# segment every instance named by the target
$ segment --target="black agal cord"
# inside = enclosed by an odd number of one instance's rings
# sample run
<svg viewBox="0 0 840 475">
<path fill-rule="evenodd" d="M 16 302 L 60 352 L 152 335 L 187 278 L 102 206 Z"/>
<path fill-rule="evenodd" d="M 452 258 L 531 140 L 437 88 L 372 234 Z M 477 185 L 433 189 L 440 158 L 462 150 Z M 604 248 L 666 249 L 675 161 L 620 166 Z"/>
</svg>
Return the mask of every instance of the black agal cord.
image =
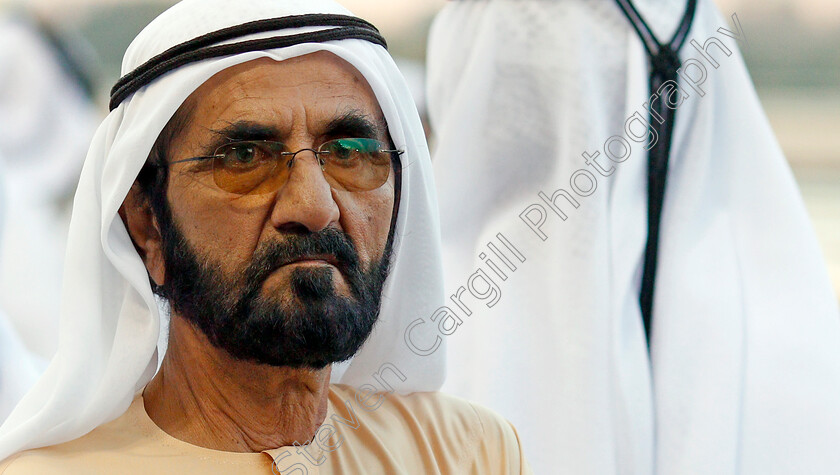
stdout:
<svg viewBox="0 0 840 475">
<path fill-rule="evenodd" d="M 123 100 L 166 73 L 188 64 L 202 60 L 244 53 L 285 47 L 305 43 L 319 43 L 328 41 L 348 39 L 360 39 L 388 48 L 385 40 L 373 25 L 359 18 L 344 15 L 324 14 L 309 14 L 254 21 L 209 33 L 175 46 L 152 58 L 131 72 L 119 79 L 111 91 L 110 110 L 114 110 Z M 253 34 L 302 27 L 333 27 L 326 29 L 312 32 L 250 40 L 221 45 L 218 43 Z"/>
<path fill-rule="evenodd" d="M 640 295 L 640 305 L 648 346 L 650 345 L 653 301 L 655 286 L 659 239 L 659 232 L 665 192 L 670 148 L 676 110 L 668 106 L 666 94 L 660 94 L 659 89 L 668 81 L 677 81 L 678 76 L 677 72 L 681 65 L 678 52 L 685 41 L 693 20 L 696 9 L 696 0 L 688 0 L 686 10 L 678 28 L 673 37 L 667 44 L 661 44 L 630 0 L 615 0 L 641 39 L 649 56 L 651 66 L 650 85 L 650 95 L 657 94 L 650 104 L 650 124 L 657 130 L 658 140 L 650 150 L 648 156 L 648 230 Z"/>
</svg>

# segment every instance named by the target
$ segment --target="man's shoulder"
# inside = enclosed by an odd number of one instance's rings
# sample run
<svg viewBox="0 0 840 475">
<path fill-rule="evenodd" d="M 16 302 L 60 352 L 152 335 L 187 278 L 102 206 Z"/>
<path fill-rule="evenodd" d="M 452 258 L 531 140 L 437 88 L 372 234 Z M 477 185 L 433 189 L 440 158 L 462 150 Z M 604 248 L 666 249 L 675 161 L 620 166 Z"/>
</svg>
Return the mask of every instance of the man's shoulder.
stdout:
<svg viewBox="0 0 840 475">
<path fill-rule="evenodd" d="M 36 449 L 28 450 L 15 454 L 8 458 L 0 462 L 0 475 L 22 475 L 38 473 L 57 473 L 60 463 L 61 457 L 54 451 L 55 446 Z"/>
<path fill-rule="evenodd" d="M 421 422 L 421 426 L 447 424 L 460 431 L 481 432 L 485 423 L 491 426 L 500 425 L 504 420 L 493 411 L 455 396 L 439 392 L 419 392 L 403 395 L 395 393 L 367 391 L 363 389 L 344 385 L 333 385 L 332 401 L 338 413 L 359 408 L 363 419 L 370 423 L 393 423 L 395 419 L 407 419 L 417 422 Z"/>
<path fill-rule="evenodd" d="M 121 452 L 136 442 L 142 431 L 134 421 L 132 412 L 130 409 L 115 420 L 102 424 L 86 434 L 73 440 L 45 447 L 23 451 L 8 458 L 0 463 L 0 475 L 11 475 L 41 473 L 84 473 L 90 466 L 106 466 L 111 461 L 117 462 Z"/>
<path fill-rule="evenodd" d="M 411 418 L 424 420 L 435 430 L 442 434 L 461 434 L 475 438 L 476 446 L 485 443 L 494 443 L 499 446 L 518 447 L 519 443 L 515 430 L 509 421 L 494 411 L 482 405 L 448 394 L 440 392 L 424 392 L 405 395 L 389 394 L 388 403 L 404 408 L 406 415 Z"/>
<path fill-rule="evenodd" d="M 96 428 L 93 432 L 72 441 L 45 447 L 23 451 L 12 456 L 0 463 L 0 475 L 18 475 L 40 473 L 49 473 L 72 472 L 77 463 L 84 463 L 94 453 L 101 454 L 109 443 L 109 438 Z"/>
<path fill-rule="evenodd" d="M 362 390 L 342 385 L 333 385 L 333 394 L 339 397 L 344 407 L 333 402 L 340 417 L 352 416 L 370 431 L 387 433 L 389 437 L 398 439 L 410 436 L 414 442 L 426 442 L 437 451 L 444 452 L 441 457 L 457 459 L 460 467 L 492 467 L 504 470 L 493 473 L 529 473 L 524 470 L 525 464 L 518 436 L 513 426 L 499 414 L 481 405 L 442 392 L 422 392 L 403 395 L 392 393 L 367 393 Z"/>
</svg>

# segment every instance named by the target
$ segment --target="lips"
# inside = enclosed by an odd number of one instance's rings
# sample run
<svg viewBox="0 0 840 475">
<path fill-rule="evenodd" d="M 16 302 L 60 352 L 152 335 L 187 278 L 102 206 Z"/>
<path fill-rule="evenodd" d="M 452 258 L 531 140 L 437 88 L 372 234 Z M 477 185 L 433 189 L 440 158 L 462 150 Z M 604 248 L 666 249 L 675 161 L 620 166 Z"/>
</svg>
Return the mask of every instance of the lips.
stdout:
<svg viewBox="0 0 840 475">
<path fill-rule="evenodd" d="M 300 262 L 322 261 L 335 267 L 338 267 L 338 262 L 337 258 L 333 255 L 320 254 L 318 255 L 304 255 L 298 256 L 281 263 L 278 267 L 280 267 Z"/>
</svg>

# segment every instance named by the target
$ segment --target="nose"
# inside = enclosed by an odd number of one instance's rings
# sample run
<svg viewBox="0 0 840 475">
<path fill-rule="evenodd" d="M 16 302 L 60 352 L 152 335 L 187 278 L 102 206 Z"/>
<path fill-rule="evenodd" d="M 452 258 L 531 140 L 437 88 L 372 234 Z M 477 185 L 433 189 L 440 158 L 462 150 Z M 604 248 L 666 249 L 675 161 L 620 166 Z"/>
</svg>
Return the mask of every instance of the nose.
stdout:
<svg viewBox="0 0 840 475">
<path fill-rule="evenodd" d="M 290 163 L 291 169 L 286 183 L 278 190 L 271 216 L 272 225 L 278 229 L 291 229 L 304 227 L 311 232 L 317 232 L 337 223 L 340 213 L 338 206 L 333 197 L 332 190 L 323 173 L 318 158 L 312 149 L 307 149 L 299 151 Z"/>
</svg>

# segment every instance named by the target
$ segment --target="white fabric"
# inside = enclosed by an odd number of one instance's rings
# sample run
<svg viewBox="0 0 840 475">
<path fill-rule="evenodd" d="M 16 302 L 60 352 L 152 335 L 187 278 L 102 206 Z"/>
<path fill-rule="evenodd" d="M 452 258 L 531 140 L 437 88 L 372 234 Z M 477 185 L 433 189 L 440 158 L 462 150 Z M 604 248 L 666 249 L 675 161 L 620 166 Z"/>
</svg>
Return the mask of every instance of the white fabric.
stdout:
<svg viewBox="0 0 840 475">
<path fill-rule="evenodd" d="M 21 341 L 16 331 L 10 324 L 5 314 L 0 310 L 0 424 L 5 419 L 22 397 L 36 381 L 43 371 L 45 365 L 28 351 Z"/>
<path fill-rule="evenodd" d="M 35 359 L 20 340 L 18 333 L 10 323 L 4 312 L 0 308 L 0 424 L 4 420 L 27 390 L 32 386 L 44 368 L 43 364 Z M 4 240 L 4 220 L 8 203 L 8 194 L 5 188 L 3 162 L 0 158 L 0 244 Z"/>
<path fill-rule="evenodd" d="M 30 349 L 43 357 L 51 357 L 58 344 L 58 328 L 59 298 L 69 212 L 66 206 L 77 182 L 88 146 L 100 119 L 99 113 L 77 83 L 65 72 L 52 48 L 31 24 L 21 17 L 0 17 L 0 84 L 0 151 L 5 161 L 8 190 L 7 217 L 5 224 L 5 238 L 0 249 L 0 303 Z"/>
<path fill-rule="evenodd" d="M 436 309 L 443 296 L 437 205 L 428 152 L 420 121 L 408 90 L 390 56 L 383 48 L 361 40 L 346 40 L 321 44 L 304 44 L 282 49 L 203 61 L 171 72 L 126 100 L 106 118 L 96 134 L 82 172 L 70 228 L 62 304 L 59 349 L 48 370 L 0 429 L 0 459 L 22 449 L 49 445 L 73 439 L 120 415 L 153 375 L 159 359 L 156 353 L 161 321 L 144 266 L 135 251 L 117 211 L 163 126 L 189 94 L 215 73 L 234 65 L 263 56 L 281 60 L 321 50 L 331 51 L 357 68 L 366 78 L 380 104 L 395 144 L 404 150 L 402 188 L 394 248 L 394 264 L 385 286 L 380 320 L 373 334 L 350 365 L 335 371 L 333 380 L 350 385 L 377 384 L 372 375 L 389 362 L 407 376 L 403 383 L 387 377 L 400 393 L 437 389 L 443 382 L 443 351 L 424 357 L 415 356 L 403 343 L 402 334 L 409 322 Z M 169 9 L 143 30 L 128 48 L 121 73 L 125 74 L 167 48 L 206 33 L 253 20 L 308 13 L 349 13 L 330 0 L 186 0 Z M 298 28 L 278 34 L 301 33 Z M 277 36 L 277 32 L 258 36 Z"/>
<path fill-rule="evenodd" d="M 395 60 L 398 67 L 406 80 L 419 113 L 422 119 L 427 115 L 426 107 L 425 88 L 425 67 L 424 63 L 420 61 L 402 58 L 396 58 Z"/>
<path fill-rule="evenodd" d="M 4 421 L 26 391 L 35 383 L 44 368 L 31 355 L 21 341 L 17 332 L 0 308 L 0 423 Z M 0 244 L 4 240 L 3 226 L 8 206 L 8 192 L 5 188 L 3 161 L 0 159 Z"/>
<path fill-rule="evenodd" d="M 647 56 L 635 33 L 612 0 L 449 2 L 433 23 L 428 52 L 428 101 L 436 144 L 433 161 L 439 190 L 447 295 L 454 292 L 476 268 L 488 269 L 479 256 L 500 232 L 528 259 L 504 281 L 495 278 L 502 296 L 494 307 L 465 298 L 473 313 L 449 340 L 446 390 L 488 405 L 504 414 L 520 431 L 527 456 L 536 473 L 602 474 L 765 473 L 836 473 L 840 460 L 840 316 L 816 240 L 795 183 L 759 103 L 734 40 L 717 31 L 719 27 L 735 31 L 731 21 L 720 16 L 710 0 L 701 0 L 690 36 L 702 44 L 713 34 L 734 52 L 729 58 L 712 46 L 719 68 L 708 67 L 704 98 L 683 85 L 691 97 L 678 109 L 663 221 L 653 327 L 652 358 L 648 357 L 638 302 L 646 229 L 646 152 L 637 144 L 626 161 L 614 164 L 604 155 L 603 144 L 611 135 L 624 135 L 625 120 L 642 109 L 649 95 Z M 542 241 L 518 216 L 533 203 L 546 205 L 537 195 L 563 188 L 571 193 L 570 178 L 577 169 L 587 169 L 598 178 L 597 189 L 574 209 L 560 197 L 567 221 L 548 211 Z M 682 14 L 685 1 L 638 1 L 638 5 L 661 39 L 670 39 Z M 587 165 L 580 154 L 598 152 L 600 165 L 617 169 L 608 179 Z M 702 57 L 687 43 L 682 59 Z"/>
</svg>

